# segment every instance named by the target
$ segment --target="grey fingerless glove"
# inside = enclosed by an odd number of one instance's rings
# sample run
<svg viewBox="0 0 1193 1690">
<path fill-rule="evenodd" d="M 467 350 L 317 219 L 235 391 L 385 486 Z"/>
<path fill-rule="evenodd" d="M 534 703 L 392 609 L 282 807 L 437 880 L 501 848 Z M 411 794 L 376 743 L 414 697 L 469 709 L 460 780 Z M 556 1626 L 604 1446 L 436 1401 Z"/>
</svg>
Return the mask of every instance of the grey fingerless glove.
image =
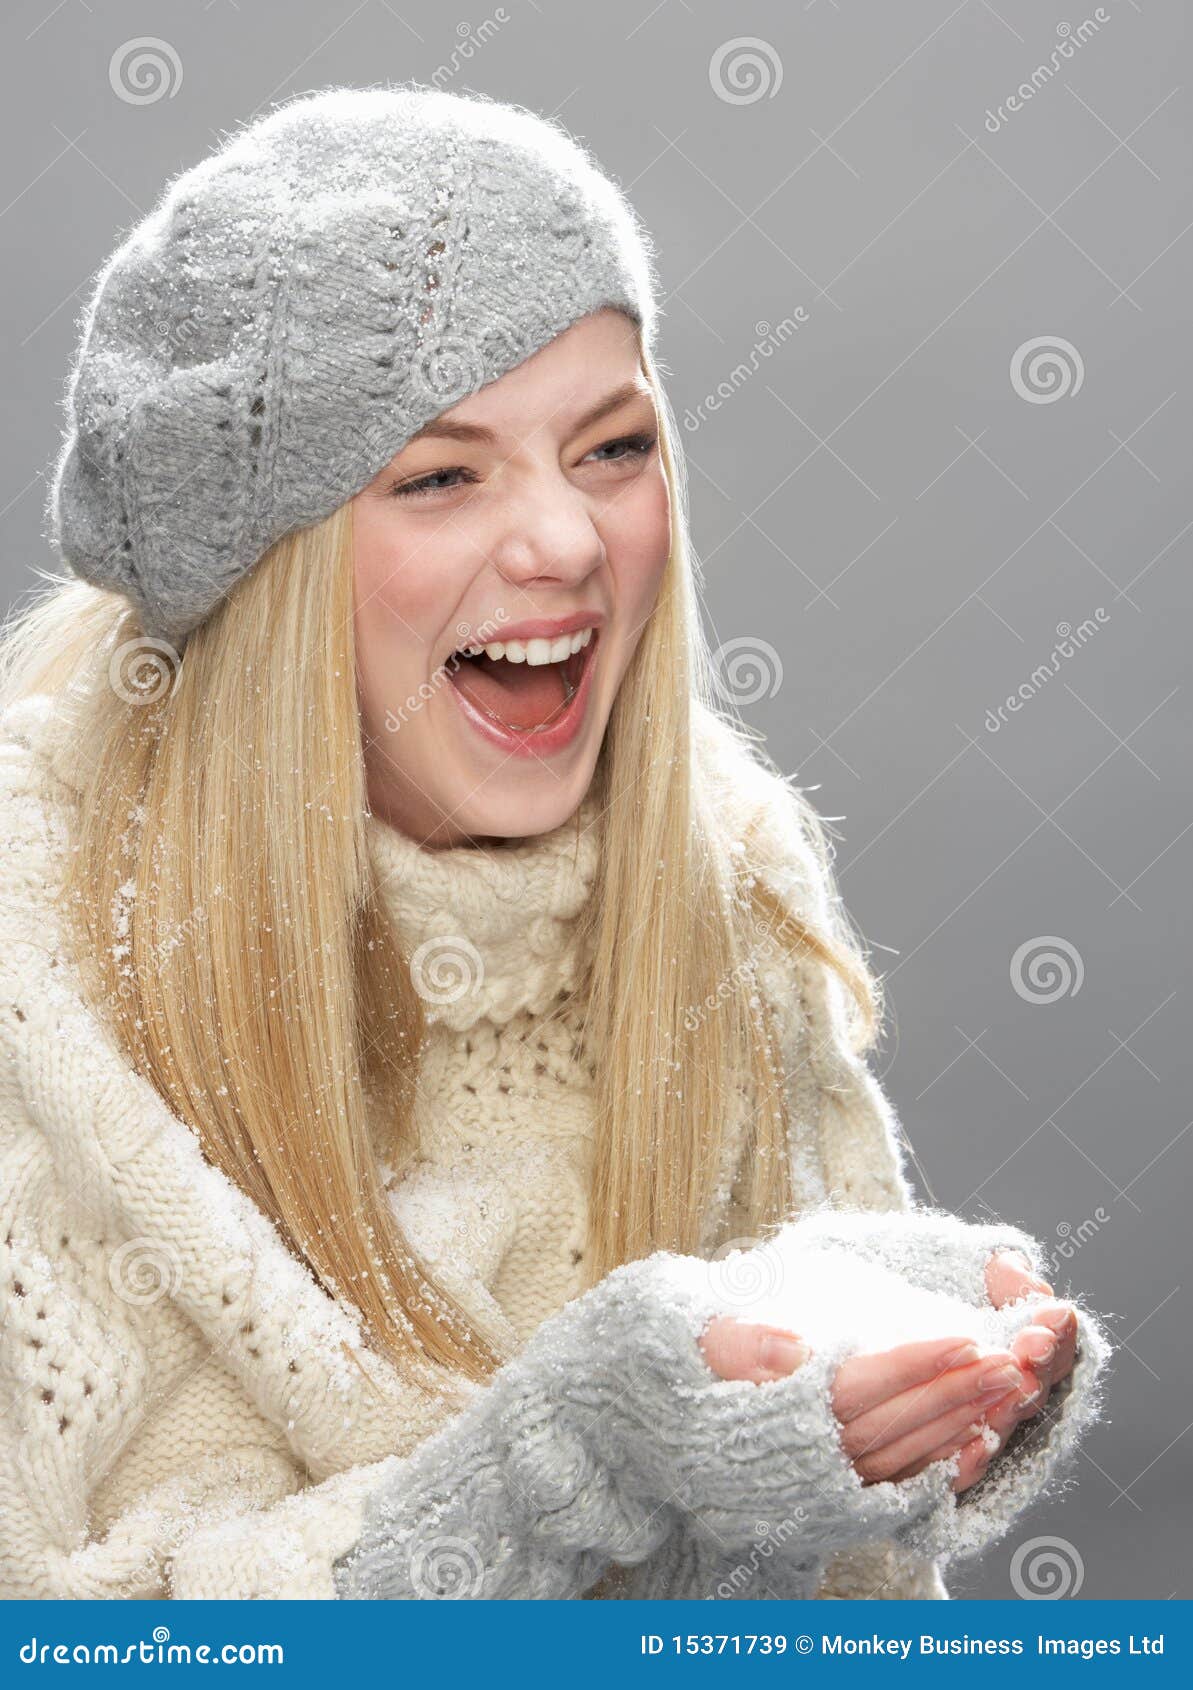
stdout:
<svg viewBox="0 0 1193 1690">
<path fill-rule="evenodd" d="M 985 1344 L 1009 1348 L 1017 1332 L 1032 1319 L 1034 1296 L 996 1311 L 990 1304 L 984 1280 L 984 1265 L 995 1248 L 1017 1248 L 1039 1273 L 1042 1253 L 1032 1236 L 1007 1225 L 973 1225 L 928 1210 L 888 1214 L 831 1212 L 810 1215 L 779 1229 L 768 1243 L 723 1266 L 736 1293 L 734 1313 L 744 1319 L 776 1319 L 804 1332 L 799 1312 L 782 1316 L 782 1289 L 802 1280 L 821 1286 L 834 1270 L 831 1252 L 846 1250 L 923 1291 L 942 1293 L 981 1312 L 972 1329 Z M 1078 1358 L 1040 1413 L 1021 1423 L 981 1480 L 958 1496 L 950 1492 L 954 1464 L 940 1463 L 934 1469 L 950 1488 L 937 1507 L 924 1510 L 909 1498 L 904 1521 L 896 1520 L 890 1535 L 902 1556 L 928 1564 L 970 1557 L 1004 1536 L 1025 1509 L 1069 1481 L 1079 1440 L 1101 1413 L 1103 1369 L 1111 1351 L 1105 1332 L 1091 1313 L 1077 1304 Z M 853 1534 L 848 1509 L 809 1535 L 760 1511 L 756 1539 L 738 1550 L 740 1532 L 717 1529 L 717 1516 L 694 1509 L 684 1515 L 658 1552 L 622 1575 L 610 1593 L 633 1599 L 733 1597 L 797 1599 L 813 1596 L 821 1574 L 823 1537 L 832 1535 L 831 1550 L 849 1548 Z M 813 1341 L 813 1367 L 819 1361 L 825 1394 L 838 1361 L 856 1348 L 885 1347 L 888 1341 L 859 1344 Z M 817 1308 L 822 1335 L 842 1317 Z M 896 1332 L 901 1314 L 894 1308 L 877 1323 Z M 905 1483 L 867 1487 L 869 1491 L 902 1494 L 909 1487 Z M 823 1451 L 829 1439 L 822 1421 Z"/>
<path fill-rule="evenodd" d="M 454 1420 L 400 1463 L 367 1500 L 361 1537 L 334 1565 L 335 1588 L 341 1598 L 406 1599 L 447 1594 L 487 1598 L 566 1598 L 583 1594 L 611 1561 L 635 1565 L 660 1548 L 683 1513 L 697 1513 L 724 1554 L 756 1543 L 761 1530 L 797 1537 L 809 1569 L 832 1548 L 905 1529 L 954 1504 L 947 1473 L 939 1466 L 902 1483 L 863 1486 L 841 1448 L 829 1397 L 833 1364 L 817 1356 L 790 1378 L 764 1385 L 722 1380 L 708 1367 L 696 1343 L 710 1317 L 726 1310 L 703 1260 L 662 1252 L 619 1268 L 541 1325 L 520 1354 L 499 1371 Z"/>
</svg>

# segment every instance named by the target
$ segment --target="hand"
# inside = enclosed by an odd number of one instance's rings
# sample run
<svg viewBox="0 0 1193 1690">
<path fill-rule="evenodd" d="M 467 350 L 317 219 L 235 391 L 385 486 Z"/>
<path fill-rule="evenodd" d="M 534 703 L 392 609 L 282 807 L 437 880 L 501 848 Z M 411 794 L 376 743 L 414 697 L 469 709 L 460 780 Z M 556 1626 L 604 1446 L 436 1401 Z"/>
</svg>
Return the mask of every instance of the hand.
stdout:
<svg viewBox="0 0 1193 1690">
<path fill-rule="evenodd" d="M 902 1479 L 960 1451 L 960 1463 L 953 1487 L 958 1493 L 978 1481 L 995 1451 L 986 1447 L 982 1434 L 983 1419 L 995 1411 L 1010 1418 L 1007 1437 L 1037 1387 L 1037 1377 L 1010 1351 L 981 1355 L 972 1339 L 960 1336 L 916 1342 L 850 1358 L 835 1372 L 831 1401 L 841 1427 L 841 1443 L 864 1483 Z M 779 1328 L 742 1322 L 730 1315 L 712 1319 L 699 1342 L 706 1361 L 722 1378 L 764 1382 L 790 1375 L 807 1360 L 811 1352 L 798 1335 Z"/>
</svg>

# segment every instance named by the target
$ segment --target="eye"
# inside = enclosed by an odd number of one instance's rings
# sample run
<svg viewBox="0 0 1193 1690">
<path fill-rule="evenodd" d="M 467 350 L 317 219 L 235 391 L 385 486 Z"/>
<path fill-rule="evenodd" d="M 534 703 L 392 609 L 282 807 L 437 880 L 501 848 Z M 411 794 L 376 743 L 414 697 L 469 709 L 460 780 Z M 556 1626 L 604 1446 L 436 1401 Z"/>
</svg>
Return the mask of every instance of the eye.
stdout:
<svg viewBox="0 0 1193 1690">
<path fill-rule="evenodd" d="M 390 495 L 403 498 L 415 498 L 449 488 L 453 484 L 443 478 L 464 477 L 466 482 L 475 482 L 477 478 L 471 471 L 461 466 L 441 468 L 415 480 L 402 483 L 395 483 L 389 489 Z"/>
<path fill-rule="evenodd" d="M 657 441 L 657 434 L 652 432 L 639 432 L 614 439 L 594 448 L 594 452 L 606 452 L 619 448 L 628 448 L 630 457 L 646 457 L 654 447 Z M 616 458 L 605 458 L 597 461 L 609 463 L 621 462 L 626 460 L 620 456 Z"/>
<path fill-rule="evenodd" d="M 390 496 L 405 499 L 417 499 L 461 485 L 476 484 L 479 479 L 475 473 L 464 466 L 446 466 L 412 480 L 392 484 L 388 490 Z M 626 435 L 606 442 L 593 450 L 589 457 L 596 453 L 619 452 L 617 457 L 596 458 L 597 462 L 612 464 L 624 462 L 629 458 L 644 458 L 655 448 L 658 433 L 647 431 Z"/>
</svg>

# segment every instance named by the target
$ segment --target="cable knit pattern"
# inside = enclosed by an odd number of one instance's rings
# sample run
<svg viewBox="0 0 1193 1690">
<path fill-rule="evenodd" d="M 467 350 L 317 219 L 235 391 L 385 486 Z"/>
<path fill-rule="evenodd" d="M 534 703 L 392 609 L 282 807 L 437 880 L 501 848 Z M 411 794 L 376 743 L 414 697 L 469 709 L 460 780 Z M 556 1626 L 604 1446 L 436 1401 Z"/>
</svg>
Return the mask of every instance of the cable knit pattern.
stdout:
<svg viewBox="0 0 1193 1690">
<path fill-rule="evenodd" d="M 408 948 L 466 938 L 480 964 L 461 995 L 426 951 L 429 1036 L 420 1073 L 415 1157 L 390 1173 L 391 1200 L 416 1245 L 474 1313 L 523 1347 L 489 1387 L 461 1386 L 456 1404 L 430 1398 L 375 1356 L 376 1397 L 342 1350 L 361 1334 L 244 1194 L 204 1160 L 197 1138 L 126 1064 L 82 1002 L 62 945 L 55 888 L 79 783 L 68 707 L 40 697 L 12 705 L 0 724 L 0 1051 L 0 1594 L 9 1597 L 336 1597 L 356 1575 L 396 1594 L 411 1584 L 410 1550 L 448 1522 L 505 1593 L 666 1596 L 731 1594 L 728 1556 L 766 1510 L 743 1504 L 746 1470 L 775 1505 L 806 1507 L 810 1533 L 767 1569 L 773 1594 L 809 1589 L 819 1567 L 825 1595 L 945 1594 L 929 1557 L 955 1551 L 939 1477 L 903 1494 L 858 1498 L 832 1440 L 820 1374 L 751 1397 L 711 1377 L 691 1342 L 691 1321 L 708 1313 L 706 1265 L 660 1259 L 580 1297 L 594 1066 L 579 1037 L 574 919 L 591 888 L 600 828 L 592 803 L 556 833 L 489 852 L 424 853 L 374 816 L 367 825 L 386 900 Z M 801 1211 L 833 1197 L 851 1208 L 889 1211 L 896 1238 L 908 1200 L 894 1118 L 877 1084 L 843 1046 L 840 1007 L 819 968 L 770 975 L 793 1100 L 792 1157 Z M 737 785 L 723 736 L 704 722 L 699 743 L 704 774 L 735 829 L 762 817 L 758 871 L 783 877 L 808 912 L 830 896 L 785 787 L 738 766 Z M 826 1473 L 815 1498 L 770 1489 L 766 1439 L 799 1438 Z M 1045 1439 L 1036 1476 L 1053 1471 L 1097 1395 L 1084 1385 Z M 728 1486 L 720 1469 L 691 1471 L 685 1443 L 690 1411 L 696 1444 L 745 1455 Z M 988 1240 L 963 1228 L 943 1257 L 971 1288 Z M 725 1442 L 748 1405 L 766 1421 L 764 1442 Z M 909 1279 L 931 1262 L 923 1232 L 905 1254 Z M 660 1402 L 664 1337 L 677 1396 Z M 768 1419 L 787 1398 L 800 1414 L 780 1427 Z M 734 1226 L 729 1183 L 715 1227 Z M 675 1355 L 676 1320 L 688 1320 L 688 1350 Z M 566 1488 L 581 1466 L 591 1479 L 582 1497 Z M 644 1394 L 620 1389 L 641 1362 Z M 466 1518 L 452 1511 L 449 1492 L 473 1499 Z M 1021 1504 L 1008 1492 L 997 1503 L 1002 1522 Z M 878 1234 L 861 1227 L 858 1249 L 877 1249 Z"/>
<path fill-rule="evenodd" d="M 409 959 L 428 1025 L 415 1108 L 418 1155 L 394 1178 L 394 1206 L 404 1225 L 433 1240 L 436 1264 L 476 1317 L 497 1334 L 520 1341 L 581 1288 L 586 1231 L 586 1191 L 591 1163 L 594 1063 L 582 1046 L 576 993 L 583 967 L 574 922 L 589 895 L 598 860 L 601 812 L 590 794 L 576 817 L 530 844 L 427 851 L 374 815 L 369 821 L 369 840 L 383 898 Z"/>
</svg>

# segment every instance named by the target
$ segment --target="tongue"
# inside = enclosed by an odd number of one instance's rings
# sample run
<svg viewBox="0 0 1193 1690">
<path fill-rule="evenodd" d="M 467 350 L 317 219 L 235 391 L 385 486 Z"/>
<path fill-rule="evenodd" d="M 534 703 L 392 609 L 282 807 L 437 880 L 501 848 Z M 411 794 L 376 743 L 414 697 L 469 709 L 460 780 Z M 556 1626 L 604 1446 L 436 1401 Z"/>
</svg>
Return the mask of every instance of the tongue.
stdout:
<svg viewBox="0 0 1193 1690">
<path fill-rule="evenodd" d="M 533 665 L 483 657 L 461 661 L 452 681 L 469 701 L 511 727 L 532 728 L 540 726 L 560 710 L 567 696 L 562 664 Z"/>
</svg>

